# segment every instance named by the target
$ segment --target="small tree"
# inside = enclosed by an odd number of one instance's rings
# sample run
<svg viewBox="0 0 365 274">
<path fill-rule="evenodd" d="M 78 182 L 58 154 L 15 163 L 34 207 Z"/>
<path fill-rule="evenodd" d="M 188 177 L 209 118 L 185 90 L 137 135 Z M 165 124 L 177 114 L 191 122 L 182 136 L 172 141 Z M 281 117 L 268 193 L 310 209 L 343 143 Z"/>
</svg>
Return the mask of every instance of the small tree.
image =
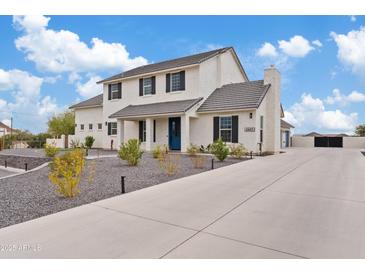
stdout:
<svg viewBox="0 0 365 274">
<path fill-rule="evenodd" d="M 355 133 L 357 136 L 361 136 L 364 137 L 365 135 L 365 124 L 361 124 L 363 125 L 358 125 L 356 128 Z"/>
<path fill-rule="evenodd" d="M 61 156 L 55 157 L 53 161 L 50 165 L 51 171 L 49 175 L 50 181 L 57 187 L 56 190 L 58 193 L 65 197 L 72 197 L 76 196 L 79 192 L 78 185 L 81 179 L 82 174 L 85 165 L 84 154 L 83 150 L 79 149 L 75 149 L 75 150 L 68 152 Z"/>
<path fill-rule="evenodd" d="M 220 161 L 224 161 L 228 155 L 229 153 L 229 149 L 226 144 L 225 144 L 221 138 L 220 138 L 214 142 L 211 146 L 210 148 L 210 152 Z"/>
<path fill-rule="evenodd" d="M 129 139 L 127 143 L 123 143 L 120 148 L 118 152 L 118 156 L 123 160 L 127 161 L 129 165 L 134 166 L 138 165 L 140 159 L 141 159 L 143 152 L 140 148 L 141 142 L 137 139 Z"/>
<path fill-rule="evenodd" d="M 73 135 L 75 131 L 75 117 L 74 112 L 70 111 L 66 111 L 49 119 L 48 124 L 48 132 L 53 135 L 56 136 L 66 135 L 65 142 L 65 147 L 69 146 L 68 145 L 68 135 Z"/>
<path fill-rule="evenodd" d="M 92 149 L 90 148 L 92 147 L 95 140 L 93 136 L 86 136 L 85 139 L 85 143 L 84 143 L 86 148 L 88 149 Z"/>
</svg>

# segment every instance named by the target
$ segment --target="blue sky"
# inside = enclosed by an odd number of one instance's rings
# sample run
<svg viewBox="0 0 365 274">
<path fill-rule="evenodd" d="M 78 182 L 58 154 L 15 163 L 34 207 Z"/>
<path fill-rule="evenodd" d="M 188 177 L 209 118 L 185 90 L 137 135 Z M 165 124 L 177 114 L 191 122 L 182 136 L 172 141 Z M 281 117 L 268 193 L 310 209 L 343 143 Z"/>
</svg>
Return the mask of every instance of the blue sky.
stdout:
<svg viewBox="0 0 365 274">
<path fill-rule="evenodd" d="M 262 79 L 264 68 L 274 63 L 282 73 L 282 103 L 286 112 L 286 120 L 294 124 L 296 133 L 302 133 L 314 130 L 322 132 L 353 132 L 355 126 L 360 123 L 365 123 L 365 27 L 365 16 L 181 16 L 28 16 L 22 17 L 0 16 L 0 121 L 7 123 L 12 115 L 14 119 L 14 127 L 26 129 L 36 133 L 45 130 L 48 117 L 67 108 L 70 104 L 88 98 L 101 92 L 101 87 L 94 84 L 97 80 L 143 64 L 156 62 L 225 46 L 233 46 L 238 54 L 250 80 Z"/>
</svg>

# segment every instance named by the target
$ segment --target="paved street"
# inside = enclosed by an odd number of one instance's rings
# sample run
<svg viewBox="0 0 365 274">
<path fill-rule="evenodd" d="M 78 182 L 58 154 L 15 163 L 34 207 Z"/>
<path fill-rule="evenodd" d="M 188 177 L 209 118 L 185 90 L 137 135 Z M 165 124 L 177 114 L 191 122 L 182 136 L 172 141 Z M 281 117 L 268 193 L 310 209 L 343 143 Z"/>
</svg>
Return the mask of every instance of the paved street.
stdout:
<svg viewBox="0 0 365 274">
<path fill-rule="evenodd" d="M 13 257 L 24 258 L 30 257 L 47 258 L 365 258 L 365 158 L 357 149 L 324 149 L 290 149 L 284 154 L 260 158 L 192 176 L 51 215 L 0 230 L 0 257 L 5 258 Z"/>
</svg>

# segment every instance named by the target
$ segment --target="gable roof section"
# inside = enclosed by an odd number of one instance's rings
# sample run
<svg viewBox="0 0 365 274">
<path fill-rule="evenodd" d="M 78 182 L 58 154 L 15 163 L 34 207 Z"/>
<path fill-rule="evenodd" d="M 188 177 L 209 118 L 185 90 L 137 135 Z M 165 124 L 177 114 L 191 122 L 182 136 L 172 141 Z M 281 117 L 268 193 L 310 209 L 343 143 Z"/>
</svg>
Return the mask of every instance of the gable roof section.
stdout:
<svg viewBox="0 0 365 274">
<path fill-rule="evenodd" d="M 80 108 L 97 107 L 102 107 L 103 105 L 103 94 L 101 94 L 86 100 L 73 105 L 69 107 L 69 109 Z"/>
<path fill-rule="evenodd" d="M 196 112 L 205 112 L 222 111 L 242 109 L 253 109 L 258 108 L 267 92 L 270 86 L 271 85 L 264 85 L 263 79 L 262 80 L 254 81 L 238 83 L 231 84 L 225 85 L 220 88 L 218 88 L 207 98 L 199 108 Z"/>
<path fill-rule="evenodd" d="M 138 117 L 142 117 L 158 115 L 162 115 L 174 113 L 184 113 L 190 109 L 200 101 L 203 99 L 201 98 L 197 98 L 195 99 L 163 102 L 139 105 L 130 105 L 116 112 L 109 116 L 109 118 L 119 118 Z"/>
<path fill-rule="evenodd" d="M 143 66 L 138 67 L 118 74 L 102 80 L 96 83 L 101 83 L 120 79 L 132 77 L 145 74 L 171 69 L 193 65 L 198 64 L 212 57 L 225 52 L 231 49 L 239 66 L 245 77 L 248 79 L 246 74 L 241 64 L 237 55 L 232 47 L 226 47 L 210 51 L 174 59 L 164 61 Z"/>
<path fill-rule="evenodd" d="M 0 128 L 4 128 L 8 130 L 11 130 L 11 128 L 2 122 L 0 122 Z"/>
<path fill-rule="evenodd" d="M 281 128 L 294 128 L 294 126 L 287 122 L 281 119 L 280 122 L 281 120 Z"/>
</svg>

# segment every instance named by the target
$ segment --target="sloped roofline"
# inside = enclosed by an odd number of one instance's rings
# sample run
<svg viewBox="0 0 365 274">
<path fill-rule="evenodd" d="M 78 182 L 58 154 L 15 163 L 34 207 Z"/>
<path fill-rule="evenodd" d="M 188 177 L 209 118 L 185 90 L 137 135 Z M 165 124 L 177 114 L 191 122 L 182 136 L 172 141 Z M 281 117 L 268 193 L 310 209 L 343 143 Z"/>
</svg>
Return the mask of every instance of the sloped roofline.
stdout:
<svg viewBox="0 0 365 274">
<path fill-rule="evenodd" d="M 245 79 L 245 81 L 249 81 L 248 77 L 237 54 L 232 46 L 228 47 L 227 47 L 215 50 L 213 53 L 208 56 L 199 60 L 198 62 L 194 62 L 190 64 L 181 66 L 172 67 L 167 69 L 163 69 L 151 71 L 149 72 L 132 75 L 124 78 L 122 74 L 128 72 L 128 71 L 121 73 L 121 77 L 116 77 L 118 74 L 107 78 L 97 82 L 97 84 L 110 82 L 114 82 L 119 81 L 123 79 L 130 79 L 148 75 L 150 75 L 163 72 L 168 71 L 196 66 L 218 55 L 226 52 L 229 51 L 231 52 L 239 68 Z M 149 65 L 155 65 L 158 64 L 182 58 L 191 57 L 189 56 L 194 56 L 195 54 L 194 55 L 190 55 L 172 59 L 165 60 L 157 63 L 152 64 Z M 203 54 L 207 52 L 203 52 L 199 54 Z M 150 66 L 148 65 L 144 65 L 146 66 Z M 134 68 L 134 69 L 138 68 L 138 67 Z M 139 67 L 145 67 L 141 66 Z"/>
</svg>

